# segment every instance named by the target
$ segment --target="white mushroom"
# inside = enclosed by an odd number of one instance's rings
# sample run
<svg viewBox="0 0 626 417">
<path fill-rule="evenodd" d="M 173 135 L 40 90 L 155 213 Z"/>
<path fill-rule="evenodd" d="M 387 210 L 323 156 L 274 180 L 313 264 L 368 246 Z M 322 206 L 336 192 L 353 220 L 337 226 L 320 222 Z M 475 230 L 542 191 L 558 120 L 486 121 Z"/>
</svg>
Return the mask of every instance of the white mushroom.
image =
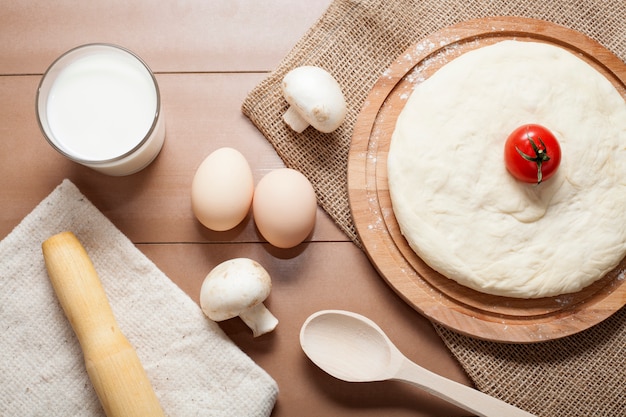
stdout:
<svg viewBox="0 0 626 417">
<path fill-rule="evenodd" d="M 238 316 L 252 329 L 254 338 L 274 330 L 279 321 L 262 303 L 269 295 L 271 288 L 271 280 L 267 271 L 256 261 L 246 258 L 236 258 L 221 263 L 211 270 L 202 284 L 200 296 L 200 303 L 202 310 L 211 320 L 220 321 L 229 319 Z"/>
<path fill-rule="evenodd" d="M 347 110 L 344 96 L 338 83 L 331 74 L 321 68 L 313 66 L 300 66 L 287 73 L 283 79 L 282 84 L 283 95 L 290 106 L 283 116 L 284 121 L 295 131 L 300 133 L 310 125 L 324 133 L 330 133 L 339 127 L 345 118 Z"/>
</svg>

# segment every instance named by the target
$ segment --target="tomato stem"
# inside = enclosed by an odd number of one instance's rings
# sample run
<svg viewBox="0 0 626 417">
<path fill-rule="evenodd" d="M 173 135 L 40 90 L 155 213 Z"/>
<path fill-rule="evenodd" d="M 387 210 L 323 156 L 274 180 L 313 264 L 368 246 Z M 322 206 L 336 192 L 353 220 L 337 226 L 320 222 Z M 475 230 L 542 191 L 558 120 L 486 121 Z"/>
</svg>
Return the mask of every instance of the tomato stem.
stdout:
<svg viewBox="0 0 626 417">
<path fill-rule="evenodd" d="M 542 148 L 538 147 L 534 140 L 527 134 L 528 139 L 533 150 L 536 155 L 532 156 L 528 155 L 522 151 L 516 146 L 517 152 L 526 160 L 531 162 L 535 162 L 537 166 L 537 184 L 541 184 L 543 177 L 542 170 L 542 166 L 543 162 L 549 161 L 551 157 L 547 156 L 546 147 L 542 139 L 538 137 L 541 147 Z"/>
</svg>

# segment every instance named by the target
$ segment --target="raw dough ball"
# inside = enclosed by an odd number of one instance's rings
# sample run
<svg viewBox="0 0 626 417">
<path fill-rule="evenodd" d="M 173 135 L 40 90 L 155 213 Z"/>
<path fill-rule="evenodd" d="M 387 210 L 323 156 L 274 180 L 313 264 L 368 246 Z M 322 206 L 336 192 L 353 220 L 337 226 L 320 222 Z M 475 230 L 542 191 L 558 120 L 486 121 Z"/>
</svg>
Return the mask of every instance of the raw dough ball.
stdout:
<svg viewBox="0 0 626 417">
<path fill-rule="evenodd" d="M 579 291 L 615 268 L 626 253 L 626 106 L 623 98 L 606 78 L 579 58 L 559 47 L 535 42 L 502 41 L 467 53 L 445 65 L 426 81 L 416 86 L 399 117 L 392 137 L 388 159 L 388 179 L 393 208 L 402 232 L 415 252 L 434 269 L 461 284 L 489 294 L 525 298 L 535 298 Z M 524 123 L 537 123 L 547 127 L 559 138 L 562 150 L 561 166 L 554 177 L 539 186 L 521 183 L 507 173 L 503 160 L 503 144 L 510 132 Z"/>
</svg>

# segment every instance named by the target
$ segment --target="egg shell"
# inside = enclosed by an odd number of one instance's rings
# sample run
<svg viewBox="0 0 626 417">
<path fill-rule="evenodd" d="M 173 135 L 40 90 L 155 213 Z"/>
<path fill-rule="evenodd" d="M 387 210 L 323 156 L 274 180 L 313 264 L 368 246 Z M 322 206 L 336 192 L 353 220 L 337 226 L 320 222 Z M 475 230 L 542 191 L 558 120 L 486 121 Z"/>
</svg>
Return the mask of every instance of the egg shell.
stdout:
<svg viewBox="0 0 626 417">
<path fill-rule="evenodd" d="M 191 193 L 192 210 L 199 221 L 206 227 L 215 231 L 224 231 L 234 228 L 246 217 L 250 210 L 254 192 L 254 181 L 250 167 L 245 157 L 236 149 L 225 147 L 216 150 L 206 157 L 197 169 L 192 182 Z"/>
<path fill-rule="evenodd" d="M 271 244 L 279 248 L 290 248 L 296 246 L 302 242 L 309 236 L 313 229 L 316 221 L 317 203 L 315 192 L 309 180 L 298 171 L 288 168 L 273 170 L 264 176 L 257 185 L 254 194 L 252 209 L 255 223 L 262 236 Z"/>
</svg>

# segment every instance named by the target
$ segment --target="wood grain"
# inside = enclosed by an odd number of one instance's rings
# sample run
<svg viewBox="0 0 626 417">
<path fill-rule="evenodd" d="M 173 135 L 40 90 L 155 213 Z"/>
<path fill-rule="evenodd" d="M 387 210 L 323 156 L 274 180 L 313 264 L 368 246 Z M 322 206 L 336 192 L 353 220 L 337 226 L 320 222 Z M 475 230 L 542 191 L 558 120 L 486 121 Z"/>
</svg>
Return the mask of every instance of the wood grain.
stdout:
<svg viewBox="0 0 626 417">
<path fill-rule="evenodd" d="M 192 0 L 158 3 L 149 0 L 94 2 L 77 2 L 70 0 L 47 2 L 36 0 L 26 0 L 17 2 L 3 2 L 0 15 L 0 37 L 3 41 L 1 46 L 0 74 L 41 74 L 54 59 L 66 50 L 81 44 L 99 42 L 119 44 L 130 49 L 144 59 L 155 73 L 186 72 L 255 72 L 272 70 L 276 64 L 319 17 L 329 4 L 329 0 L 310 0 L 306 2 L 279 0 L 260 2 L 233 0 L 196 1 Z"/>
<path fill-rule="evenodd" d="M 441 324 L 468 335 L 495 341 L 527 343 L 561 338 L 584 330 L 603 320 L 626 304 L 626 287 L 623 276 L 626 260 L 602 279 L 577 293 L 547 298 L 528 300 L 495 296 L 478 292 L 462 286 L 431 269 L 414 253 L 402 235 L 393 213 L 387 185 L 386 163 L 390 140 L 396 120 L 415 84 L 426 79 L 449 61 L 468 51 L 507 39 L 550 43 L 562 47 L 579 56 L 607 77 L 621 94 L 626 98 L 626 65 L 598 43 L 575 31 L 547 22 L 522 18 L 490 18 L 466 22 L 433 34 L 407 50 L 380 78 L 373 88 L 361 112 L 354 131 L 349 158 L 349 193 L 351 208 L 359 235 L 370 258 L 390 286 L 418 311 Z"/>
</svg>

